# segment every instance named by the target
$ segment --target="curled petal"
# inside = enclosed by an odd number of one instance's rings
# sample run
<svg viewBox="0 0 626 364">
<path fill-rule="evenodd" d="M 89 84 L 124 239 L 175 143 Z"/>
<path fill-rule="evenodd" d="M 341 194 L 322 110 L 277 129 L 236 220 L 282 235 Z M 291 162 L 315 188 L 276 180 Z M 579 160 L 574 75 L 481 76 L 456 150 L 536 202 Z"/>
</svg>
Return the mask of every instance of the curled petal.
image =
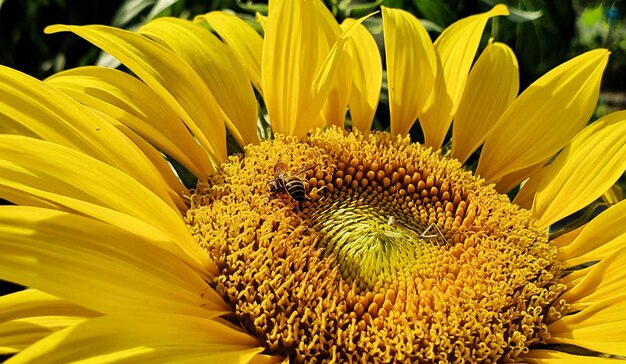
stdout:
<svg viewBox="0 0 626 364">
<path fill-rule="evenodd" d="M 382 62 L 378 47 L 374 39 L 364 26 L 359 25 L 356 30 L 351 40 L 353 47 L 353 59 L 352 86 L 350 94 L 349 109 L 353 128 L 366 132 L 370 130 L 379 100 L 380 92 L 382 81 Z M 356 22 L 352 19 L 346 19 L 341 25 L 345 29 Z"/>
<path fill-rule="evenodd" d="M 469 71 L 479 45 L 482 34 L 488 20 L 495 16 L 507 16 L 509 12 L 505 5 L 500 4 L 493 7 L 490 11 L 461 19 L 445 29 L 437 39 L 434 45 L 438 58 L 438 67 L 433 91 L 419 117 L 424 134 L 426 145 L 437 149 L 441 146 L 460 101 L 468 76 Z"/>
</svg>

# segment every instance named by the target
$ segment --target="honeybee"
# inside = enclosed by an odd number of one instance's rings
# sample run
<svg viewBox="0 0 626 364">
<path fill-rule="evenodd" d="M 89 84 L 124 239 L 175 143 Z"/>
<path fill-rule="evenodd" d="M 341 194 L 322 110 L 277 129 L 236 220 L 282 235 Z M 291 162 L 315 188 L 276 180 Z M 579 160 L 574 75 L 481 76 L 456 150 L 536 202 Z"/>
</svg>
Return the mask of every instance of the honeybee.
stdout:
<svg viewBox="0 0 626 364">
<path fill-rule="evenodd" d="M 270 193 L 272 198 L 279 193 L 288 193 L 292 198 L 298 202 L 299 211 L 303 209 L 303 203 L 309 198 L 306 192 L 304 182 L 298 175 L 306 172 L 316 167 L 317 164 L 313 165 L 293 174 L 289 172 L 285 163 L 277 162 L 274 167 L 274 177 L 268 181 Z"/>
</svg>

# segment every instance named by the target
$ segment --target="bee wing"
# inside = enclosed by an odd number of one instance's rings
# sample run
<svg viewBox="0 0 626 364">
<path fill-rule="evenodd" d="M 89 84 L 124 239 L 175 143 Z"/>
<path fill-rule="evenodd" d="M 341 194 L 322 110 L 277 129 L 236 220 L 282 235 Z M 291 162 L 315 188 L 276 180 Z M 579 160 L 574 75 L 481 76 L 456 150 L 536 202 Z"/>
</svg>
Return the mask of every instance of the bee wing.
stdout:
<svg viewBox="0 0 626 364">
<path fill-rule="evenodd" d="M 287 165 L 284 163 L 279 161 L 279 162 L 276 163 L 274 167 L 274 174 L 277 175 L 282 172 L 287 172 Z"/>
<path fill-rule="evenodd" d="M 311 164 L 307 166 L 303 169 L 302 169 L 296 173 L 295 174 L 295 175 L 299 175 L 313 169 L 319 165 L 316 162 L 315 164 Z"/>
</svg>

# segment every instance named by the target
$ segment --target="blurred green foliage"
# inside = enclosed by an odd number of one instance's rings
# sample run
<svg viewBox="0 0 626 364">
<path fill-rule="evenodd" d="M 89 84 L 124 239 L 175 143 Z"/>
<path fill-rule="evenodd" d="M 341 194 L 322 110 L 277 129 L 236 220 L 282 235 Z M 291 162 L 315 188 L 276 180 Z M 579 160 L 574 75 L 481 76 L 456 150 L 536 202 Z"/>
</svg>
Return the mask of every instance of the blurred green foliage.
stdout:
<svg viewBox="0 0 626 364">
<path fill-rule="evenodd" d="M 5 0 L 0 2 L 0 64 L 12 67 L 39 78 L 58 70 L 86 63 L 97 55 L 97 51 L 91 46 L 73 37 L 59 36 L 43 36 L 43 30 L 45 26 L 57 23 L 78 24 L 101 23 L 106 24 L 110 22 L 113 15 L 122 2 L 121 0 L 115 1 L 96 0 L 90 1 L 50 0 Z"/>
</svg>

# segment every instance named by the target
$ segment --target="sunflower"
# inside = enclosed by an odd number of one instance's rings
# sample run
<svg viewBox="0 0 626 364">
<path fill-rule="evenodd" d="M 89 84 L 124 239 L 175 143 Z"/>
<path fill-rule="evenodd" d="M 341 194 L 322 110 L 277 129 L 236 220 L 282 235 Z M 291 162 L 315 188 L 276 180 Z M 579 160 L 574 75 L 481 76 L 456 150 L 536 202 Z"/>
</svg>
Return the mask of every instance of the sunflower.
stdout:
<svg viewBox="0 0 626 364">
<path fill-rule="evenodd" d="M 0 207 L 0 278 L 31 287 L 0 298 L 0 353 L 15 354 L 8 363 L 125 362 L 522 362 L 535 363 L 607 362 L 626 355 L 626 301 L 622 287 L 626 282 L 626 202 L 618 202 L 574 228 L 562 222 L 608 192 L 626 168 L 626 112 L 616 112 L 586 126 L 595 105 L 608 50 L 593 50 L 556 67 L 519 94 L 516 56 L 506 45 L 491 40 L 474 63 L 483 29 L 490 18 L 509 14 L 504 6 L 457 21 L 432 42 L 420 22 L 403 10 L 382 8 L 390 114 L 390 132 L 370 130 L 380 95 L 383 65 L 375 41 L 357 19 L 338 24 L 319 0 L 280 1 L 271 0 L 267 18 L 258 17 L 265 30 L 263 39 L 240 18 L 223 12 L 210 12 L 191 21 L 169 18 L 156 19 L 134 33 L 106 26 L 51 26 L 46 32 L 72 31 L 120 60 L 134 75 L 101 67 L 72 68 L 41 82 L 4 66 L 0 70 L 0 197 L 15 204 Z M 271 128 L 257 128 L 259 103 L 262 99 Z M 413 142 L 407 134 L 418 119 L 424 143 Z M 464 164 L 481 147 L 476 170 Z M 228 156 L 227 139 L 244 148 Z M 505 193 L 524 182 L 512 203 Z M 183 182 L 191 174 L 197 178 L 189 190 Z M 451 124 L 451 143 L 444 145 Z"/>
</svg>

